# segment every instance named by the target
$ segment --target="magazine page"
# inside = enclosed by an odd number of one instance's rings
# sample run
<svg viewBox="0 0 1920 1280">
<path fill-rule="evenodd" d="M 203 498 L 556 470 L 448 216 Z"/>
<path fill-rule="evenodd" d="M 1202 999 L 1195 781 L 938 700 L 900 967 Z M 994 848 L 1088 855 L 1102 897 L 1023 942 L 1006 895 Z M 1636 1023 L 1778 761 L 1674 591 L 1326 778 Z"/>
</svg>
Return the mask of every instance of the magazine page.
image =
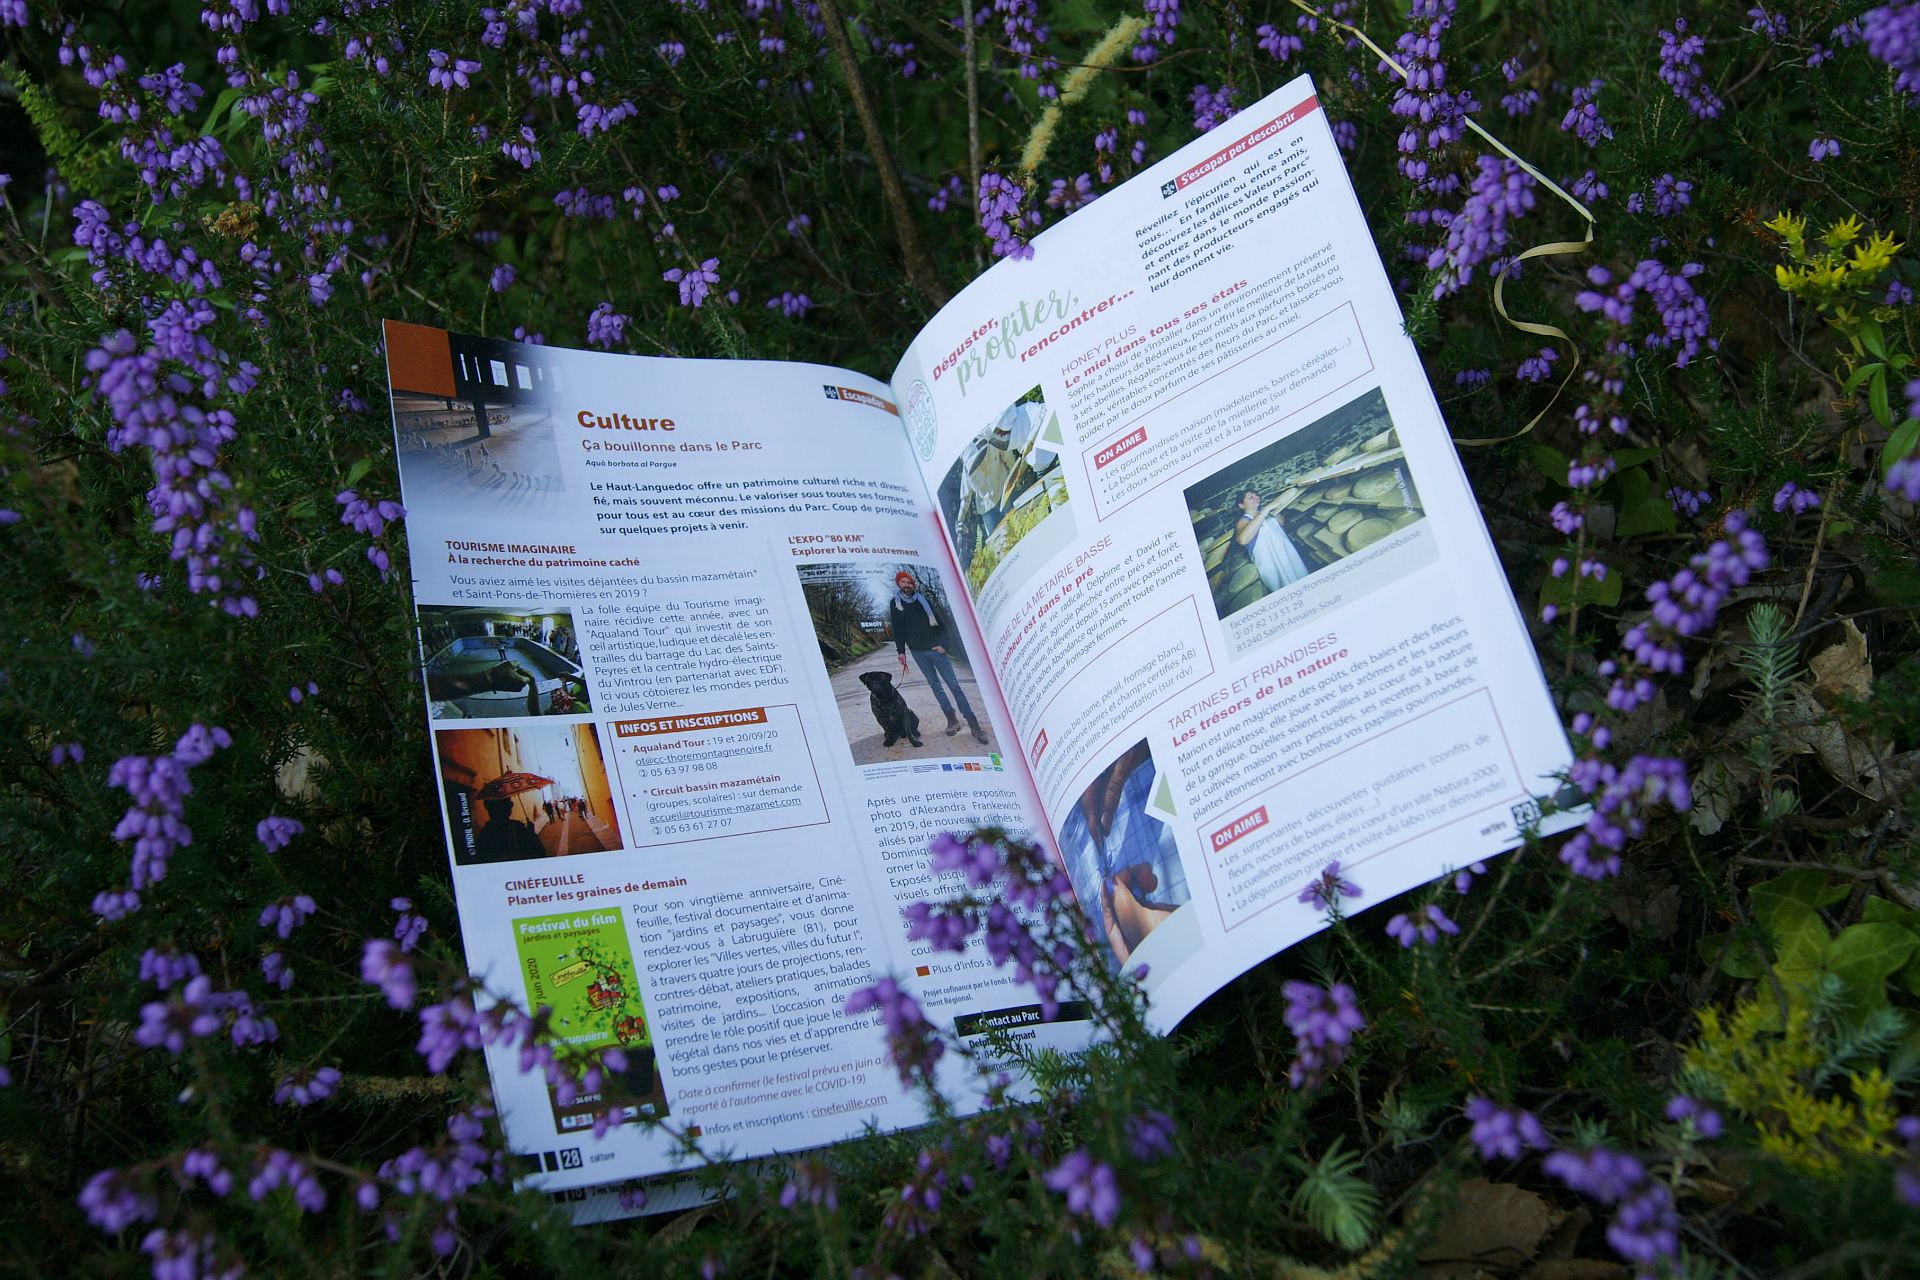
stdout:
<svg viewBox="0 0 1920 1280">
<path fill-rule="evenodd" d="M 656 359 L 551 349 L 389 322 L 385 333 L 433 748 L 468 965 L 496 997 L 548 1010 L 564 1044 L 624 1048 L 631 1069 L 603 1094 L 557 1097 L 508 1050 L 489 1059 L 509 1138 L 547 1190 L 571 1190 L 671 1169 L 672 1133 L 698 1134 L 706 1151 L 745 1156 L 810 1146 L 922 1118 L 885 1065 L 880 1028 L 843 1012 L 850 991 L 885 973 L 917 973 L 945 1021 L 1032 1003 L 988 965 L 945 961 L 906 941 L 900 908 L 936 893 L 926 867 L 930 835 L 983 822 L 1037 828 L 1029 779 L 1006 764 L 1010 722 L 885 386 L 847 371 L 797 364 Z M 1080 1044 L 1085 1024 L 1037 1030 L 1034 1043 Z M 664 1119 L 665 1127 L 623 1122 L 599 1142 L 589 1131 L 610 1110 L 621 1120 Z"/>
<path fill-rule="evenodd" d="M 1516 845 L 1572 757 L 1534 655 L 1309 80 L 1301 77 L 1035 238 L 1032 259 L 998 263 L 927 324 L 891 381 L 978 620 L 1060 857 L 1114 966 L 1146 965 L 1155 1024 L 1169 1027 L 1233 975 L 1322 927 L 1301 891 L 1332 861 L 1374 901 Z"/>
</svg>

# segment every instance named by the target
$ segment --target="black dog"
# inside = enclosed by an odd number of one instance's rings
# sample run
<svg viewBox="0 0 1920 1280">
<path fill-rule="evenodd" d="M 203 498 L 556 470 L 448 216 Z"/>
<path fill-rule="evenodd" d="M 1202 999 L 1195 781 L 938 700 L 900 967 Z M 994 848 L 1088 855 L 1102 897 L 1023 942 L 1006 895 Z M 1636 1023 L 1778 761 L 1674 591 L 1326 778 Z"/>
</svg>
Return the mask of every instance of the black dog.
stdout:
<svg viewBox="0 0 1920 1280">
<path fill-rule="evenodd" d="M 871 711 L 885 735 L 884 745 L 890 747 L 900 738 L 905 737 L 915 748 L 923 745 L 919 733 L 919 718 L 892 684 L 892 676 L 886 672 L 877 671 L 862 674 L 859 678 L 869 689 Z"/>
</svg>

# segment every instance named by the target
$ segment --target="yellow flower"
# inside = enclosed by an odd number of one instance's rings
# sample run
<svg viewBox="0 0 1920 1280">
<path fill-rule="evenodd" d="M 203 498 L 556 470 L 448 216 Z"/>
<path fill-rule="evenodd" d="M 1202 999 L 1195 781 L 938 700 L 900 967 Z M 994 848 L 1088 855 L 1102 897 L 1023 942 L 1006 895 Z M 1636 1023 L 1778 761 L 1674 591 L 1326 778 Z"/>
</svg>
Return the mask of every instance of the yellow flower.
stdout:
<svg viewBox="0 0 1920 1280">
<path fill-rule="evenodd" d="M 1880 232 L 1873 235 L 1862 245 L 1856 245 L 1852 252 L 1852 270 L 1865 275 L 1874 275 L 1887 268 L 1902 245 L 1894 240 L 1889 233 Z"/>
<path fill-rule="evenodd" d="M 1798 243 L 1803 239 L 1806 226 L 1805 219 L 1796 216 L 1787 210 L 1783 210 L 1762 225 L 1775 232 L 1791 243 Z"/>
<path fill-rule="evenodd" d="M 1821 238 L 1821 242 L 1830 248 L 1837 249 L 1841 248 L 1857 239 L 1862 228 L 1860 220 L 1854 214 L 1831 224 Z"/>
</svg>

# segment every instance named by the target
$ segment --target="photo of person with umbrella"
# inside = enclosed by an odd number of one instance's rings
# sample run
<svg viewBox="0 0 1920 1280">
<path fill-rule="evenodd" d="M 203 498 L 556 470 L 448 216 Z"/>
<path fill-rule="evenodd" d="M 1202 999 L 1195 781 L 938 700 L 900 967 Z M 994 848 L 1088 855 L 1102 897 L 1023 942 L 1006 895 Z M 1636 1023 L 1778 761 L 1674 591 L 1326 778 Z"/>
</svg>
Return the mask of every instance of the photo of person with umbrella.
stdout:
<svg viewBox="0 0 1920 1280">
<path fill-rule="evenodd" d="M 623 847 L 598 734 L 592 723 L 443 730 L 434 735 L 455 859 L 462 865 L 505 862 L 608 851 Z"/>
</svg>

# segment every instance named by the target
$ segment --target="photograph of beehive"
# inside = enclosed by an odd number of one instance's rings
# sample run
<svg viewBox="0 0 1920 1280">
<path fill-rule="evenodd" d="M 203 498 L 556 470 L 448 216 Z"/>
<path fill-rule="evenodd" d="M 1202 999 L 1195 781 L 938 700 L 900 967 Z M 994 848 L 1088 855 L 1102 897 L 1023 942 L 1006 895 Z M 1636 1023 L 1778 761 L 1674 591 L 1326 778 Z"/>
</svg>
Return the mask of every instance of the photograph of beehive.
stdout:
<svg viewBox="0 0 1920 1280">
<path fill-rule="evenodd" d="M 1414 480 L 1381 392 L 1375 389 L 1334 410 L 1305 427 L 1233 463 L 1184 491 L 1218 617 L 1223 619 L 1387 537 L 1425 517 Z"/>
</svg>

